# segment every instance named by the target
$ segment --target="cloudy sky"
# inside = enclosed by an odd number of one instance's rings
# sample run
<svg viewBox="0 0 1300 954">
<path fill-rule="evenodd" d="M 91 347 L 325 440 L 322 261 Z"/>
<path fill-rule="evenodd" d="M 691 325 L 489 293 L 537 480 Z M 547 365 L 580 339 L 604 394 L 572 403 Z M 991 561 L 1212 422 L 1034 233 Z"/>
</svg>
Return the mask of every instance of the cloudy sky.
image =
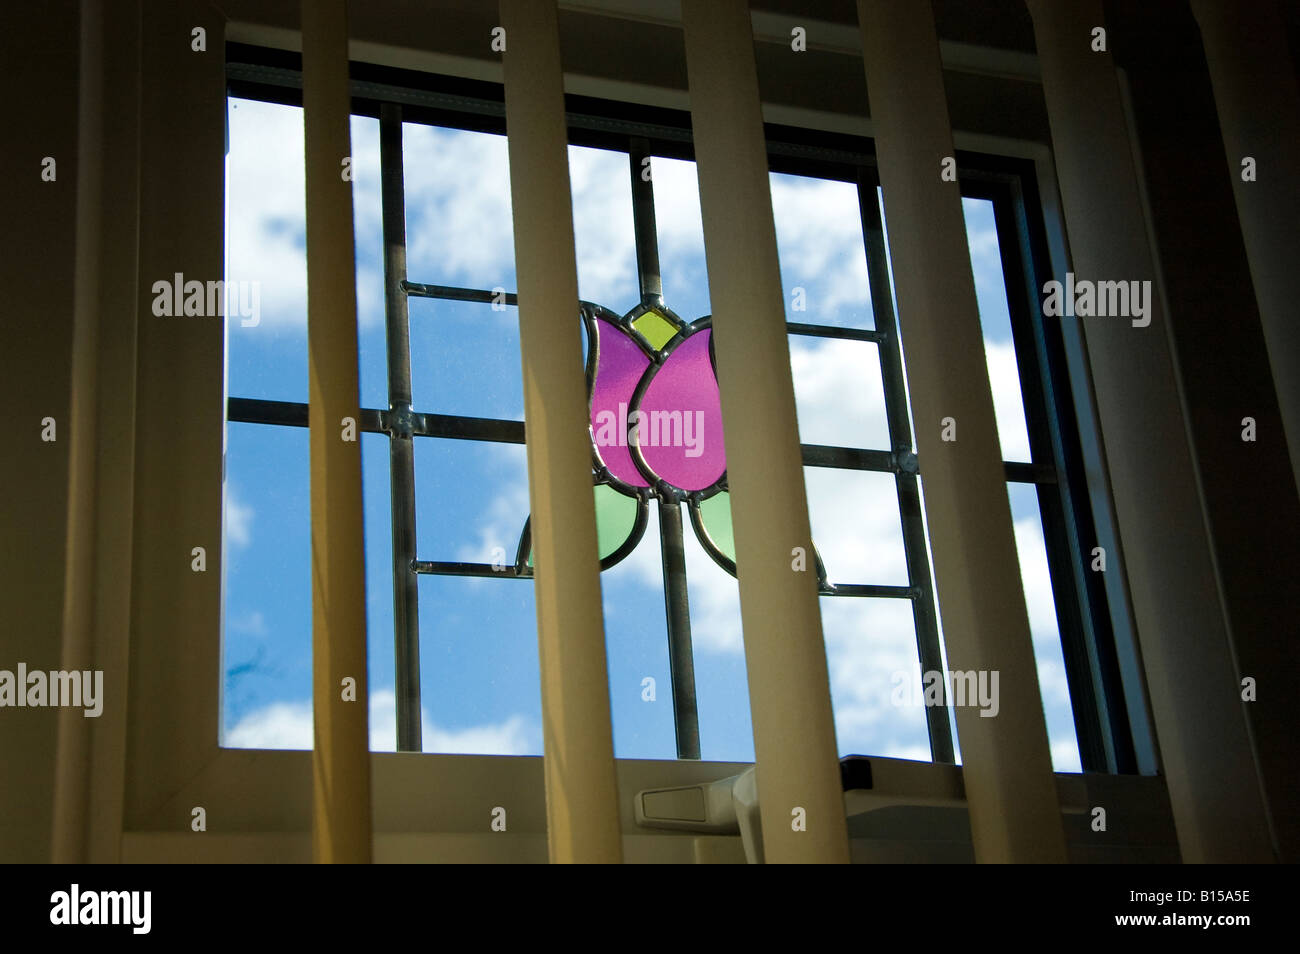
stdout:
<svg viewBox="0 0 1300 954">
<path fill-rule="evenodd" d="M 311 710 L 308 445 L 306 430 L 234 423 L 227 430 L 223 744 L 237 747 L 311 748 Z M 261 283 L 261 323 L 228 322 L 228 394 L 241 397 L 307 402 L 305 226 L 301 111 L 294 107 L 230 100 L 227 278 Z M 531 582 L 423 576 L 418 586 L 425 751 L 541 754 L 537 647 Z M 407 124 L 404 145 L 409 276 L 413 281 L 489 289 L 515 287 L 507 154 L 503 137 Z M 918 679 L 911 605 L 903 600 L 823 597 L 821 602 L 840 752 L 929 759 L 923 708 L 890 704 L 899 672 Z M 420 559 L 492 562 L 495 547 L 513 555 L 529 507 L 523 446 L 416 439 L 417 554 Z M 675 757 L 657 518 L 633 554 L 602 577 L 616 756 L 627 758 Z M 523 403 L 516 309 L 411 299 L 413 401 L 417 411 L 523 420 Z M 790 320 L 870 329 L 872 316 L 856 189 L 845 184 L 773 174 L 772 193 L 787 308 L 796 287 L 804 290 L 807 309 Z M 736 581 L 705 556 L 687 522 L 687 562 L 703 757 L 720 760 L 753 760 Z M 804 468 L 814 540 L 835 583 L 907 584 L 894 479 L 888 474 Z M 888 450 L 879 360 L 873 343 L 790 336 L 801 440 Z M 622 313 L 639 301 L 627 154 L 570 147 L 580 296 Z M 375 751 L 395 746 L 391 553 L 387 437 L 363 434 L 371 736 Z M 377 120 L 352 119 L 361 405 L 387 408 Z M 1009 493 L 1054 762 L 1057 771 L 1079 771 L 1079 761 L 1034 488 L 1012 484 Z M 1030 458 L 990 203 L 966 199 L 965 213 L 1004 459 Z M 656 158 L 652 165 L 665 302 L 687 322 L 710 312 L 694 164 Z M 656 701 L 641 698 L 646 676 L 657 680 Z"/>
</svg>

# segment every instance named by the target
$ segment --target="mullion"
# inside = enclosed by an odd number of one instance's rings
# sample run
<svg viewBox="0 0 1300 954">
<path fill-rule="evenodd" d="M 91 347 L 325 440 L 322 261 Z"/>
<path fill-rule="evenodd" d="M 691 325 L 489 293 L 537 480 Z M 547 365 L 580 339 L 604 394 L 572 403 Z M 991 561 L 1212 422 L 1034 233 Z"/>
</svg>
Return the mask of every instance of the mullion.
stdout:
<svg viewBox="0 0 1300 954">
<path fill-rule="evenodd" d="M 389 402 L 390 492 L 394 620 L 396 751 L 422 751 L 422 735 L 418 595 L 418 578 L 412 566 L 416 556 L 416 531 L 413 439 L 410 425 L 412 396 L 408 300 L 403 286 L 406 276 L 406 249 L 403 152 L 401 106 L 385 103 L 380 110 L 381 203 L 384 257 L 386 338 Z"/>
<path fill-rule="evenodd" d="M 857 185 L 875 326 L 885 339 L 878 348 L 890 435 L 896 459 L 912 454 L 912 439 L 900 347 L 893 307 L 883 228 L 878 202 L 875 170 L 863 166 Z M 918 655 L 923 672 L 944 671 L 917 474 L 900 469 L 894 472 L 909 580 L 917 596 L 912 602 Z M 947 698 L 939 705 L 925 706 L 932 758 L 936 762 L 955 763 L 955 757 Z"/>
<path fill-rule="evenodd" d="M 697 691 L 695 677 L 681 501 L 658 494 L 658 502 L 661 554 L 675 734 L 678 758 L 698 760 L 701 756 L 699 732 Z M 643 139 L 631 138 L 628 149 L 637 268 L 642 307 L 663 306 L 662 281 L 658 250 L 652 177 L 642 173 L 649 168 L 644 161 L 650 158 L 648 143 Z"/>
</svg>

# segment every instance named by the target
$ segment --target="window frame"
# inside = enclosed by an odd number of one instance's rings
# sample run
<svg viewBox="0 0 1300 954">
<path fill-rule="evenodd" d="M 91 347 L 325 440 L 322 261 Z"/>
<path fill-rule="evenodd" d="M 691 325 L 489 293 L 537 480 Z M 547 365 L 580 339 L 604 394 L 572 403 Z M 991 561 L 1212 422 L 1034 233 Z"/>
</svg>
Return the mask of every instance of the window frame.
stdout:
<svg viewBox="0 0 1300 954">
<path fill-rule="evenodd" d="M 1098 575 L 1087 570 L 1082 541 L 1097 538 L 1094 514 L 1084 491 L 1083 433 L 1064 377 L 1067 363 L 1060 327 L 1042 321 L 1037 290 L 1052 271 L 1034 161 L 959 150 L 956 157 L 963 196 L 992 201 L 1033 463 L 1004 462 L 1008 482 L 1032 483 L 1036 488 L 1083 771 L 1124 774 L 1138 771 L 1130 713 L 1134 688 L 1121 672 L 1108 595 Z M 874 146 L 868 138 L 767 123 L 770 172 L 852 182 L 858 192 L 876 328 L 868 330 L 787 322 L 787 333 L 875 342 L 879 351 L 892 446 L 887 450 L 803 444 L 804 465 L 889 473 L 895 477 L 909 577 L 908 586 L 841 585 L 826 595 L 910 598 L 922 669 L 942 669 L 942 655 L 899 342 L 877 192 Z M 353 114 L 380 118 L 382 148 L 392 150 L 384 132 L 397 123 L 399 165 L 402 121 L 505 134 L 502 90 L 495 84 L 353 63 Z M 532 575 L 480 565 L 419 561 L 400 539 L 397 511 L 409 507 L 411 530 L 414 526 L 413 489 L 391 468 L 397 645 L 398 751 L 419 751 L 418 609 L 407 609 L 404 639 L 401 600 L 413 598 L 415 573 L 440 573 L 495 577 Z M 570 144 L 628 152 L 630 164 L 643 154 L 693 160 L 689 113 L 568 95 Z M 421 436 L 524 443 L 523 422 L 413 412 L 410 406 L 409 350 L 403 403 L 401 386 L 394 392 L 394 354 L 389 356 L 390 409 L 361 409 L 360 430 L 388 435 L 390 446 Z M 227 95 L 301 106 L 299 57 L 291 53 L 227 44 Z M 230 397 L 227 421 L 307 426 L 307 405 Z M 674 669 L 674 709 L 679 758 L 699 758 L 697 728 L 692 751 L 690 723 L 694 710 L 694 676 Z M 954 762 L 950 711 L 946 705 L 925 709 L 933 762 Z M 689 635 L 675 639 L 669 577 L 665 570 L 671 659 L 690 663 Z M 406 295 L 457 298 L 450 288 L 402 281 Z M 386 311 L 391 343 L 395 307 L 386 275 Z M 490 301 L 492 292 L 461 289 L 461 300 Z M 385 188 L 385 246 L 389 246 L 389 198 Z M 403 295 L 400 320 L 410 328 Z"/>
</svg>

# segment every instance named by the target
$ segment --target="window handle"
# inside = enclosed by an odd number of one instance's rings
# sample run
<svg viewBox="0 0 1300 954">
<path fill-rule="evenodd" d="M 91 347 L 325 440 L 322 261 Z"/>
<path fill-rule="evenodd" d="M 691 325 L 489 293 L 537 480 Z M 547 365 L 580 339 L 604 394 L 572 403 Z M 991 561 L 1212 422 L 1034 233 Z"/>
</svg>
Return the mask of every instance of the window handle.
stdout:
<svg viewBox="0 0 1300 954">
<path fill-rule="evenodd" d="M 755 767 L 751 767 L 740 774 L 711 782 L 666 788 L 643 790 L 637 793 L 634 803 L 635 820 L 640 827 L 670 830 L 682 830 L 721 835 L 741 835 L 747 861 L 751 863 L 763 863 L 763 853 Z"/>
<path fill-rule="evenodd" d="M 740 835 L 748 863 L 763 863 L 764 857 L 755 767 L 750 767 L 740 774 L 714 781 L 674 787 L 643 790 L 637 793 L 634 803 L 636 825 L 646 828 L 693 831 L 721 835 Z M 865 756 L 850 755 L 839 760 L 843 791 L 868 790 L 873 786 L 870 760 Z"/>
</svg>

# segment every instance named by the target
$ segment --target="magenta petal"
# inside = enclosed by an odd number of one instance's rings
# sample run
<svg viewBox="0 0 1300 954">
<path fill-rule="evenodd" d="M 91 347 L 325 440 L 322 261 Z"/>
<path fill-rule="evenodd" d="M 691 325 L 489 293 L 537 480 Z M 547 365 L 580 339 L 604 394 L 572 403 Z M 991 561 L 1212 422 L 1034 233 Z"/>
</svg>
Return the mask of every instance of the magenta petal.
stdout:
<svg viewBox="0 0 1300 954">
<path fill-rule="evenodd" d="M 626 425 L 628 410 L 634 390 L 650 361 L 635 342 L 614 325 L 602 319 L 594 321 L 598 338 L 598 360 L 591 402 L 593 439 L 601 458 L 612 475 L 633 486 L 644 487 L 649 485 L 633 461 L 627 446 Z"/>
<path fill-rule="evenodd" d="M 710 329 L 691 335 L 675 348 L 647 386 L 639 406 L 642 416 L 638 423 L 638 445 L 647 464 L 655 474 L 681 490 L 691 491 L 703 489 L 715 483 L 725 471 L 726 462 L 718 387 L 709 356 Z"/>
</svg>

